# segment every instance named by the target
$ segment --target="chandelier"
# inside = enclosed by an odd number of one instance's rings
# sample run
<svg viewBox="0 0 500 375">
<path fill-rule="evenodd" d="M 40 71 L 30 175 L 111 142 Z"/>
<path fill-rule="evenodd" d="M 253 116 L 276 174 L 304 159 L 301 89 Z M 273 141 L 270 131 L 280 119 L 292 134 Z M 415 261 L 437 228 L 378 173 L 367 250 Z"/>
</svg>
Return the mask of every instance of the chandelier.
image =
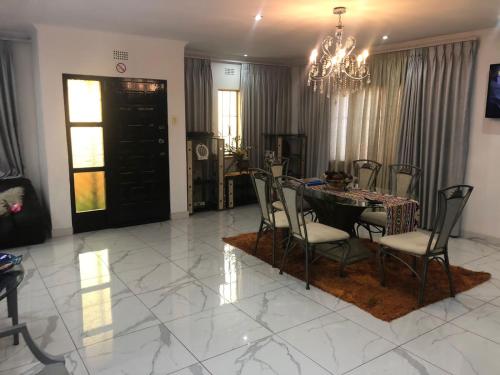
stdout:
<svg viewBox="0 0 500 375">
<path fill-rule="evenodd" d="M 308 86 L 313 86 L 315 92 L 319 86 L 321 94 L 326 90 L 328 98 L 331 93 L 339 93 L 345 95 L 352 93 L 362 88 L 366 84 L 370 84 L 370 73 L 366 61 L 370 53 L 366 49 L 360 54 L 356 56 L 354 52 L 356 41 L 355 37 L 349 36 L 343 45 L 343 32 L 342 15 L 346 13 L 346 7 L 335 7 L 333 13 L 338 16 L 338 24 L 334 35 L 328 35 L 321 43 L 319 50 L 315 49 L 311 52 L 310 59 L 311 66 L 308 77 Z"/>
</svg>

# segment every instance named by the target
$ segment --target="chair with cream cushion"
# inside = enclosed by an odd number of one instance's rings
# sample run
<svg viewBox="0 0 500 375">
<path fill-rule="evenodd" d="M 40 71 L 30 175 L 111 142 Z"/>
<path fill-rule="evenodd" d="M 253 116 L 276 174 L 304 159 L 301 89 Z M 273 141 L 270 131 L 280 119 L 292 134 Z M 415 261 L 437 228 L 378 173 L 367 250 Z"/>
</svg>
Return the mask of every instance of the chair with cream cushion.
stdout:
<svg viewBox="0 0 500 375">
<path fill-rule="evenodd" d="M 365 190 L 373 191 L 375 188 L 378 174 L 382 165 L 376 161 L 365 159 L 361 159 L 353 161 L 353 168 L 354 186 L 360 189 Z"/>
<path fill-rule="evenodd" d="M 419 286 L 418 303 L 422 306 L 424 299 L 424 292 L 427 279 L 428 266 L 431 261 L 439 261 L 444 267 L 448 277 L 450 293 L 451 297 L 455 295 L 452 278 L 450 270 L 448 252 L 448 243 L 449 237 L 465 206 L 473 190 L 473 186 L 463 185 L 457 185 L 438 191 L 438 211 L 434 223 L 433 230 L 430 234 L 421 232 L 412 232 L 382 237 L 376 241 L 380 244 L 377 256 L 379 262 L 380 279 L 381 285 L 385 285 L 385 257 L 390 256 L 400 261 L 408 267 L 419 279 Z M 400 253 L 407 255 L 413 260 L 413 264 L 411 265 L 399 256 Z M 417 269 L 417 261 L 419 258 L 422 262 L 422 268 L 419 273 Z"/>
<path fill-rule="evenodd" d="M 258 201 L 261 213 L 261 219 L 254 250 L 254 254 L 257 252 L 258 244 L 263 233 L 269 230 L 273 232 L 272 262 L 272 266 L 275 267 L 276 230 L 279 229 L 288 229 L 288 220 L 284 211 L 275 211 L 272 206 L 271 201 L 273 177 L 269 172 L 261 169 L 251 169 L 250 171 L 252 180 Z"/>
<path fill-rule="evenodd" d="M 285 209 L 284 212 L 288 220 L 289 231 L 289 235 L 285 251 L 280 268 L 280 274 L 282 274 L 286 259 L 289 253 L 297 242 L 303 246 L 305 255 L 305 267 L 306 289 L 309 289 L 309 266 L 314 261 L 315 247 L 320 244 L 332 244 L 334 249 L 342 249 L 343 253 L 340 265 L 340 273 L 343 277 L 343 272 L 345 261 L 350 250 L 348 241 L 350 237 L 348 233 L 338 229 L 316 222 L 306 222 L 303 209 L 305 184 L 301 181 L 292 177 L 283 176 L 277 180 L 278 188 L 278 193 Z"/>
<path fill-rule="evenodd" d="M 421 169 L 412 165 L 404 164 L 394 164 L 389 166 L 390 175 L 389 176 L 389 180 L 390 194 L 399 197 L 411 198 L 417 189 L 419 180 L 421 175 Z M 373 238 L 373 233 L 380 233 L 383 237 L 385 234 L 385 229 L 387 225 L 387 215 L 385 210 L 373 210 L 367 209 L 362 213 L 358 222 L 359 225 L 364 227 L 369 233 L 371 241 Z"/>
</svg>

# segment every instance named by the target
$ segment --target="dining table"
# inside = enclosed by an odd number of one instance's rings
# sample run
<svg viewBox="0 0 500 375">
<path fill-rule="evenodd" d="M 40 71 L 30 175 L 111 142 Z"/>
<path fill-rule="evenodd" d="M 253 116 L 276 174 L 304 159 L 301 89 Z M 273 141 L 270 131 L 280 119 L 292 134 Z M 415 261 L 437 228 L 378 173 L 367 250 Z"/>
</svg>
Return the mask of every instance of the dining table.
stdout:
<svg viewBox="0 0 500 375">
<path fill-rule="evenodd" d="M 347 232 L 350 236 L 349 242 L 351 250 L 346 262 L 348 264 L 368 258 L 373 254 L 366 246 L 366 240 L 357 237 L 356 225 L 364 210 L 384 210 L 387 215 L 386 235 L 399 234 L 416 230 L 419 207 L 419 203 L 414 199 L 390 195 L 387 190 L 379 188 L 374 191 L 370 191 L 352 188 L 340 189 L 335 189 L 326 184 L 307 186 L 304 191 L 304 198 L 314 211 L 319 222 Z M 325 252 L 325 255 L 339 262 L 341 256 L 340 252 Z"/>
</svg>

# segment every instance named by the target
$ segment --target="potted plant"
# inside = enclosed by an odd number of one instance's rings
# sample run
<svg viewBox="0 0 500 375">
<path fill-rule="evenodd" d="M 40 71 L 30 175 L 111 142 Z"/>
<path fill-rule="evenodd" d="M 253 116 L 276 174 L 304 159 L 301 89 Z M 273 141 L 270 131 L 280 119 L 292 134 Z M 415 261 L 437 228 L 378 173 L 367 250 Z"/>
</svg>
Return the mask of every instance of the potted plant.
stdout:
<svg viewBox="0 0 500 375">
<path fill-rule="evenodd" d="M 250 147 L 244 146 L 242 144 L 241 138 L 237 136 L 233 138 L 233 142 L 230 144 L 226 144 L 225 147 L 226 152 L 228 153 L 235 159 L 237 167 L 239 171 L 248 171 L 249 167 L 250 167 L 249 162 L 249 153 Z"/>
</svg>

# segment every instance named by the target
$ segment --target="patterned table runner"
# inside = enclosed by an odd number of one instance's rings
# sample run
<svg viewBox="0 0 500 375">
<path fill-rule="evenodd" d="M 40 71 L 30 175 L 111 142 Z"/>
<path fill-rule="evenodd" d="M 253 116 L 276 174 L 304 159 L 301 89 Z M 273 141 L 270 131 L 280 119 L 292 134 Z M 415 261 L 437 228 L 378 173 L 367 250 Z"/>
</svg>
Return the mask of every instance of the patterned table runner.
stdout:
<svg viewBox="0 0 500 375">
<path fill-rule="evenodd" d="M 417 201 L 400 197 L 390 195 L 386 195 L 376 192 L 354 189 L 346 192 L 327 189 L 323 186 L 310 186 L 309 189 L 320 190 L 326 193 L 335 195 L 344 198 L 368 202 L 368 200 L 381 201 L 387 213 L 387 218 L 386 235 L 391 235 L 414 231 L 417 225 L 417 215 L 419 208 L 419 204 Z"/>
</svg>

